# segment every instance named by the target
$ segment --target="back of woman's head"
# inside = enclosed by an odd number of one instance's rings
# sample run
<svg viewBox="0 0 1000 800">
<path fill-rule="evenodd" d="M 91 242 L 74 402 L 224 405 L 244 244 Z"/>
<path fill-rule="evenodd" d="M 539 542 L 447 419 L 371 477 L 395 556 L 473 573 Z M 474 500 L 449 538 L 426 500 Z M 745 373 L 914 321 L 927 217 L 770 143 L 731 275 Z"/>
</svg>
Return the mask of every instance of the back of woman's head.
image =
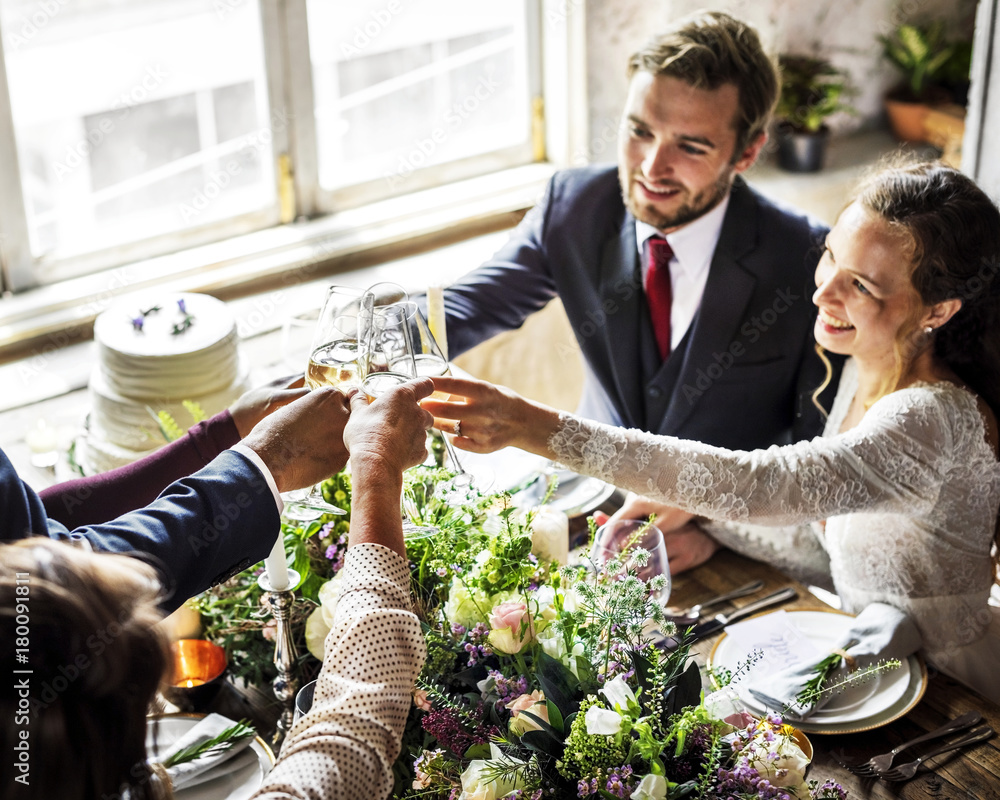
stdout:
<svg viewBox="0 0 1000 800">
<path fill-rule="evenodd" d="M 972 179 L 957 170 L 933 161 L 887 167 L 869 178 L 860 188 L 856 200 L 893 226 L 905 230 L 914 241 L 912 282 L 925 306 L 956 298 L 962 300 L 962 308 L 934 333 L 934 354 L 948 365 L 1000 414 L 1000 239 L 1000 210 Z"/>
<path fill-rule="evenodd" d="M 13 776 L 28 773 L 27 780 L 10 783 L 0 791 L 0 797 L 72 800 L 100 800 L 118 797 L 127 787 L 129 800 L 158 797 L 160 789 L 147 766 L 145 750 L 145 714 L 167 664 L 166 645 L 154 624 L 161 618 L 155 607 L 160 589 L 153 570 L 131 557 L 87 552 L 40 537 L 0 546 L 0 650 L 3 662 L 24 670 L 6 681 L 0 695 L 3 753 L 27 754 Z M 19 751 L 14 748 L 20 740 L 29 743 Z"/>
</svg>

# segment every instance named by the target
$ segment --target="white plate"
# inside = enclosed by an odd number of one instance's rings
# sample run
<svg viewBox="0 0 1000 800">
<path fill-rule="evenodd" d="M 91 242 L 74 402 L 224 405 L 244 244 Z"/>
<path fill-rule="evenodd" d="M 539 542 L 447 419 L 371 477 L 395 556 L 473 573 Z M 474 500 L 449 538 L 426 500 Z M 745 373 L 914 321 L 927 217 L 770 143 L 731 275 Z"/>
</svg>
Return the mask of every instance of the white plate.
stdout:
<svg viewBox="0 0 1000 800">
<path fill-rule="evenodd" d="M 269 747 L 259 736 L 249 746 L 258 756 L 256 763 L 250 763 L 235 772 L 174 792 L 175 800 L 248 800 L 260 786 L 264 778 L 274 764 L 274 757 Z M 165 752 L 169 746 L 196 725 L 206 715 L 200 714 L 170 714 L 148 718 L 147 726 L 147 742 L 148 756 L 155 759 L 160 752 Z M 154 726 L 156 730 L 156 747 L 153 746 Z"/>
<path fill-rule="evenodd" d="M 886 724 L 904 714 L 920 700 L 926 687 L 927 675 L 922 659 L 916 655 L 910 655 L 899 669 L 882 673 L 867 683 L 847 689 L 805 720 L 794 725 L 807 733 L 847 733 L 868 730 Z M 852 616 L 835 611 L 815 610 L 788 610 L 788 620 L 811 642 L 827 653 L 840 640 L 851 624 Z M 732 638 L 723 635 L 710 654 L 709 665 L 735 671 L 748 655 Z M 750 713 L 764 713 L 764 706 L 749 693 L 747 687 L 765 666 L 760 664 L 743 673 L 744 677 L 732 684 Z"/>
</svg>

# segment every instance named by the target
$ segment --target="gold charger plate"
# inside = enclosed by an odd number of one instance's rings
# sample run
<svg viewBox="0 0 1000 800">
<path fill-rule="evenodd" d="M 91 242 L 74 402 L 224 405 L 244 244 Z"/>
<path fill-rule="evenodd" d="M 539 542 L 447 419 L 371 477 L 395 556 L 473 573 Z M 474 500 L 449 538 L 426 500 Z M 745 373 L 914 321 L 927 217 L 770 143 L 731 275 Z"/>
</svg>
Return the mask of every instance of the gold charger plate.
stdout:
<svg viewBox="0 0 1000 800">
<path fill-rule="evenodd" d="M 880 727 L 908 713 L 922 698 L 927 686 L 928 676 L 925 663 L 919 654 L 912 654 L 904 660 L 899 671 L 880 675 L 872 682 L 848 689 L 807 720 L 793 722 L 794 726 L 806 733 L 827 734 L 857 733 Z M 834 609 L 815 608 L 787 610 L 791 622 L 819 647 L 829 649 L 850 623 L 832 624 L 831 614 L 850 620 L 854 616 Z M 712 649 L 707 662 L 710 667 L 724 667 L 734 671 L 738 658 L 747 656 L 733 645 L 732 639 L 723 634 Z M 733 686 L 751 714 L 764 713 L 763 706 L 738 686 Z M 757 616 L 778 612 L 770 611 Z"/>
</svg>

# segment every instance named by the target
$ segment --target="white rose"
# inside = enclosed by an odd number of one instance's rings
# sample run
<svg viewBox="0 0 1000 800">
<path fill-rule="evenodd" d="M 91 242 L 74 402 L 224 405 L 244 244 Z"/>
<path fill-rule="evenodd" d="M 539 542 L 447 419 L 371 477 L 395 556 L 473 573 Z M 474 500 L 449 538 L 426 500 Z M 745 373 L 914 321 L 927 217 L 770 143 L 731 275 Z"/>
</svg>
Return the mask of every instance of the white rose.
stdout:
<svg viewBox="0 0 1000 800">
<path fill-rule="evenodd" d="M 793 789 L 799 797 L 808 797 L 808 788 L 804 777 L 809 761 L 799 747 L 791 737 L 775 731 L 775 739 L 768 743 L 763 737 L 763 732 L 755 737 L 743 752 L 752 766 L 774 786 Z M 768 758 L 769 752 L 776 752 L 779 756 L 773 760 Z"/>
<path fill-rule="evenodd" d="M 487 622 L 486 618 L 480 610 L 482 608 L 488 611 L 493 605 L 480 593 L 472 594 L 460 580 L 453 579 L 450 586 L 448 599 L 445 604 L 443 612 L 447 620 L 451 623 L 461 624 L 468 629 L 480 622 Z"/>
</svg>

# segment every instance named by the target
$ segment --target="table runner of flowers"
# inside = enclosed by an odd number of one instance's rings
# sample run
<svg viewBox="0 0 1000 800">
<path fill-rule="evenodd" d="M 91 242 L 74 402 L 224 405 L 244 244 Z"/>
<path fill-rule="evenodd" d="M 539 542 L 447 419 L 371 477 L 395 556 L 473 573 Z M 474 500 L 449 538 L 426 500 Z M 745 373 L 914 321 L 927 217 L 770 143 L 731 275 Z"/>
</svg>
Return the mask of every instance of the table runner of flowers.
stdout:
<svg viewBox="0 0 1000 800">
<path fill-rule="evenodd" d="M 636 547 L 598 569 L 585 558 L 571 566 L 541 560 L 532 553 L 532 533 L 538 511 L 515 509 L 506 494 L 485 495 L 457 484 L 454 474 L 440 468 L 416 467 L 406 475 L 403 506 L 411 523 L 432 528 L 407 536 L 415 606 L 425 632 L 428 656 L 417 685 L 399 757 L 394 766 L 394 799 L 477 800 L 564 798 L 630 798 L 634 800 L 779 798 L 829 800 L 847 797 L 840 785 L 805 780 L 808 760 L 780 718 L 755 719 L 742 712 L 726 689 L 704 697 L 700 671 L 685 642 L 671 651 L 652 644 L 649 631 L 673 632 L 654 596 L 660 576 L 645 582 L 638 576 L 648 554 Z M 318 655 L 337 599 L 336 571 L 342 561 L 349 519 L 331 518 L 301 526 L 286 523 L 282 530 L 295 567 L 305 576 L 298 592 L 300 632 Z M 262 638 L 247 614 L 233 611 L 233 594 L 243 593 L 235 605 L 248 610 L 257 603 L 250 571 L 199 600 L 208 635 L 234 652 Z M 324 485 L 324 492 L 341 507 L 349 507 L 350 479 L 341 474 Z M 266 680 L 266 664 L 257 656 L 243 663 L 247 677 Z"/>
</svg>

